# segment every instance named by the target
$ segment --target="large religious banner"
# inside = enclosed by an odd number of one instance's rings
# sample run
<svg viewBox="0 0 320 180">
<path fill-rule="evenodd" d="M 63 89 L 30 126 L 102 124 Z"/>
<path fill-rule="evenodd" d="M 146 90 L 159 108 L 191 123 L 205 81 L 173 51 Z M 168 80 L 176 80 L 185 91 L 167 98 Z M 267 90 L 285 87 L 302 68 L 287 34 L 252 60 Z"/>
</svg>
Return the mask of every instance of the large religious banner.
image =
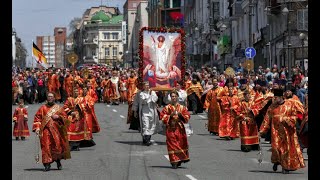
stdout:
<svg viewBox="0 0 320 180">
<path fill-rule="evenodd" d="M 140 30 L 139 45 L 139 82 L 148 81 L 150 87 L 154 90 L 171 90 L 175 87 L 176 83 L 181 82 L 184 80 L 185 68 L 185 34 L 182 29 L 170 28 L 153 28 L 145 27 Z"/>
</svg>

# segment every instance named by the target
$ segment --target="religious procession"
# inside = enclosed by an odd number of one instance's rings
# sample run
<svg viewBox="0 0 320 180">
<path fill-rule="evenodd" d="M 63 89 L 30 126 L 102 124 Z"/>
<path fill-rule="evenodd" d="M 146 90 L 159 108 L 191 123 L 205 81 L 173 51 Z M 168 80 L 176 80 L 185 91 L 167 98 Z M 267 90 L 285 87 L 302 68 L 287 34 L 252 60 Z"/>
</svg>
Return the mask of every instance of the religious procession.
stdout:
<svg viewBox="0 0 320 180">
<path fill-rule="evenodd" d="M 138 131 L 141 135 L 142 143 L 146 146 L 152 145 L 152 136 L 158 134 L 165 135 L 169 158 L 172 168 L 176 169 L 190 161 L 188 139 L 192 135 L 194 130 L 189 123 L 191 116 L 201 113 L 207 114 L 208 120 L 205 127 L 211 136 L 216 136 L 227 141 L 240 141 L 242 145 L 238 148 L 243 152 L 260 151 L 262 138 L 271 145 L 273 171 L 278 171 L 278 165 L 282 168 L 281 172 L 285 174 L 305 167 L 304 158 L 302 154 L 303 150 L 308 148 L 308 79 L 298 67 L 294 68 L 293 85 L 288 89 L 287 76 L 284 66 L 279 70 L 275 65 L 272 69 L 259 67 L 259 71 L 248 74 L 240 64 L 235 68 L 230 67 L 221 72 L 215 68 L 205 67 L 195 70 L 189 67 L 182 78 L 173 81 L 173 87 L 167 89 L 162 86 L 152 87 L 152 80 L 148 74 L 157 74 L 146 71 L 145 75 L 141 80 L 139 69 L 120 69 L 116 67 L 110 69 L 100 66 L 93 66 L 78 70 L 70 69 L 56 69 L 52 68 L 47 70 L 22 70 L 12 74 L 13 103 L 19 104 L 13 115 L 14 128 L 13 135 L 17 140 L 25 141 L 30 135 L 31 130 L 39 139 L 39 153 L 36 157 L 37 161 L 43 163 L 45 171 L 50 171 L 51 165 L 55 161 L 58 169 L 62 169 L 61 160 L 66 160 L 72 158 L 70 151 L 80 151 L 84 148 L 95 146 L 94 135 L 101 131 L 95 108 L 95 103 L 102 103 L 117 107 L 124 103 L 128 105 L 127 118 L 128 129 Z M 42 104 L 33 117 L 29 117 L 25 104 Z M 33 125 L 29 132 L 27 121 L 31 118 Z"/>
</svg>

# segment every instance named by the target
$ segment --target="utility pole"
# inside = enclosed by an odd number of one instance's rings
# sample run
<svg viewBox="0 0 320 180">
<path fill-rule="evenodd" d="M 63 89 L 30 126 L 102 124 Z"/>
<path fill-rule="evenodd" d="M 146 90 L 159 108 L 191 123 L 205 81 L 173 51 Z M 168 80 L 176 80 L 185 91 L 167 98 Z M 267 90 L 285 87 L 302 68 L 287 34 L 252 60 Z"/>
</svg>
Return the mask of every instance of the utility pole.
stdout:
<svg viewBox="0 0 320 180">
<path fill-rule="evenodd" d="M 249 47 L 252 47 L 253 42 L 252 37 L 252 15 L 253 17 L 252 9 L 253 7 L 252 0 L 249 0 Z"/>
<path fill-rule="evenodd" d="M 288 69 L 289 73 L 288 71 L 288 76 L 289 84 L 292 84 L 292 78 L 291 80 L 292 74 L 292 70 L 293 70 L 292 68 L 293 64 L 291 56 L 291 52 L 290 48 L 291 44 L 291 24 L 290 15 L 291 5 L 290 1 L 288 5 L 289 7 L 289 13 L 287 15 L 287 21 L 288 25 L 287 23 L 288 29 L 288 46 L 287 44 L 288 48 L 288 67 L 289 65 Z"/>
<path fill-rule="evenodd" d="M 210 51 L 209 49 L 210 57 L 210 67 L 213 67 L 213 56 L 214 58 L 213 53 L 212 38 L 213 18 L 213 12 L 212 1 L 210 0 L 209 3 L 209 24 L 210 40 Z"/>
</svg>

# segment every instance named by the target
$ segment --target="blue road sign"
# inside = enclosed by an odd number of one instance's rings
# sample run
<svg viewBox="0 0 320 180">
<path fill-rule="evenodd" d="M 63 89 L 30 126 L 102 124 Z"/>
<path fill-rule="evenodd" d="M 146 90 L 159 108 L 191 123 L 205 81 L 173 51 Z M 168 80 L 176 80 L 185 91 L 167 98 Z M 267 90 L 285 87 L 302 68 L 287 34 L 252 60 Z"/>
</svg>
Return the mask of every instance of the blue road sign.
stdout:
<svg viewBox="0 0 320 180">
<path fill-rule="evenodd" d="M 256 51 L 253 47 L 249 47 L 245 49 L 245 54 L 247 58 L 252 58 L 256 55 Z"/>
</svg>

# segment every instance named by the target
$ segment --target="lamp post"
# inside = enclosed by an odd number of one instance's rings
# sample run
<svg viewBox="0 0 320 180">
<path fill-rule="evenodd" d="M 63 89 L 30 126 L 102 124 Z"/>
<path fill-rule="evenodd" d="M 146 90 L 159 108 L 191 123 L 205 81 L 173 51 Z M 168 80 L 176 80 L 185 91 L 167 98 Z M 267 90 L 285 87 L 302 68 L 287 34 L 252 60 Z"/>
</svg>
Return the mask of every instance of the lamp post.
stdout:
<svg viewBox="0 0 320 180">
<path fill-rule="evenodd" d="M 111 58 L 112 65 L 114 65 L 113 61 L 114 57 L 113 59 L 114 55 L 113 52 L 113 48 L 110 48 L 114 46 L 110 44 L 109 44 L 110 52 L 110 56 L 111 54 L 111 50 L 112 52 L 112 60 Z"/>
<path fill-rule="evenodd" d="M 303 62 L 303 67 L 302 65 L 303 70 L 305 70 L 304 63 L 304 53 L 305 55 L 304 51 L 305 45 L 304 47 L 305 42 L 303 42 L 307 39 L 307 35 L 304 33 L 300 33 L 299 37 L 301 41 L 301 45 L 302 49 L 301 53 L 302 55 L 301 54 Z"/>
<path fill-rule="evenodd" d="M 291 84 L 292 82 L 292 65 L 291 50 L 290 51 L 291 43 L 291 24 L 290 17 L 289 13 L 294 11 L 292 10 L 290 10 L 286 7 L 285 6 L 282 10 L 282 14 L 286 16 L 287 16 L 287 20 L 288 36 L 288 41 L 287 45 L 288 59 L 288 83 Z M 291 5 L 289 2 L 289 6 Z"/>
</svg>

